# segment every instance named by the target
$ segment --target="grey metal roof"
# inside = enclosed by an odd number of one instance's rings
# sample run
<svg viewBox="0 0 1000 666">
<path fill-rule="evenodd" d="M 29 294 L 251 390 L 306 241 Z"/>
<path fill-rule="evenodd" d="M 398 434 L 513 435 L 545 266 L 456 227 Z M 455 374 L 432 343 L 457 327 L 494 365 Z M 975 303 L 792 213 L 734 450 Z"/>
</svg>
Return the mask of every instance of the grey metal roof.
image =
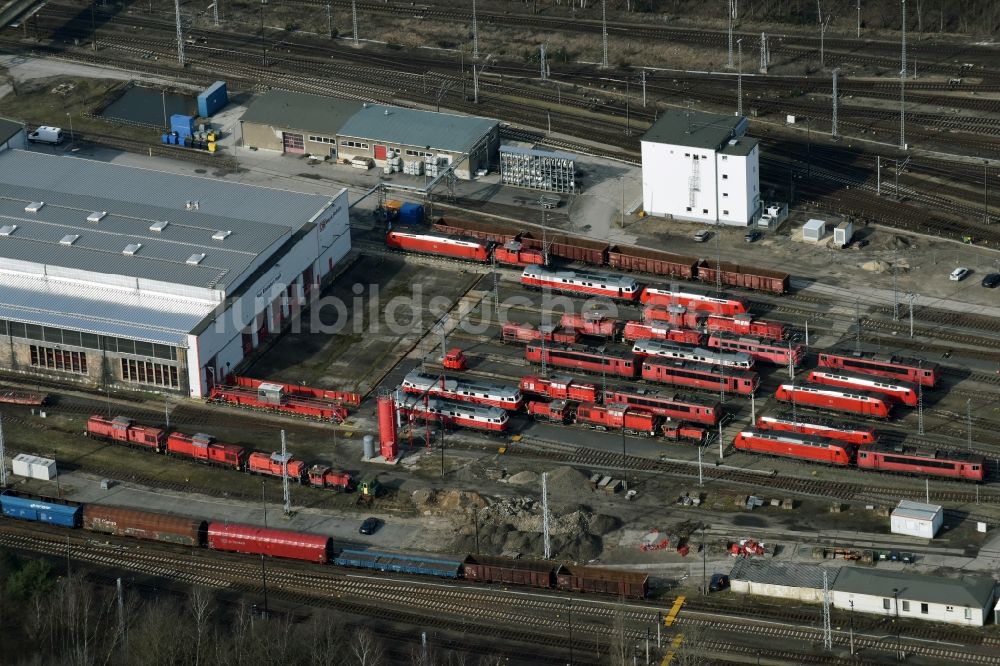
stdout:
<svg viewBox="0 0 1000 666">
<path fill-rule="evenodd" d="M 22 123 L 7 119 L 0 118 L 0 144 L 5 143 L 23 129 L 24 125 Z"/>
<path fill-rule="evenodd" d="M 893 516 L 901 517 L 919 520 L 932 520 L 936 515 L 942 511 L 942 506 L 922 503 L 902 499 L 892 513 Z"/>
<path fill-rule="evenodd" d="M 220 290 L 232 289 L 241 275 L 305 224 L 329 202 L 329 197 L 298 193 L 66 157 L 14 150 L 0 153 L 0 225 L 18 225 L 9 236 L 0 236 L 0 257 L 50 266 Z M 46 202 L 36 214 L 24 211 L 28 202 Z M 129 244 L 142 244 L 133 257 L 121 253 Z M 88 214 L 99 211 L 108 213 L 99 222 L 87 221 Z M 197 265 L 186 264 L 190 256 L 203 253 L 206 257 Z M 170 222 L 162 231 L 150 231 L 151 224 L 164 221 Z M 80 236 L 70 245 L 59 243 L 67 235 Z M 212 239 L 218 231 L 232 232 L 222 240 Z M 186 209 L 188 200 L 198 202 L 197 209 Z"/>
<path fill-rule="evenodd" d="M 0 289 L 0 318 L 33 324 L 71 329 L 94 334 L 112 336 L 186 347 L 186 335 L 215 308 L 212 303 L 172 297 L 161 294 L 151 295 L 136 290 L 116 289 L 52 279 L 41 276 L 3 274 Z"/>
<path fill-rule="evenodd" d="M 256 96 L 242 117 L 242 121 L 335 136 L 346 120 L 362 109 L 362 103 L 351 100 L 280 90 L 271 90 Z"/>
<path fill-rule="evenodd" d="M 745 117 L 728 116 L 697 111 L 671 109 L 663 112 L 658 119 L 642 137 L 642 141 L 716 150 L 731 138 L 744 135 L 748 123 Z"/>
<path fill-rule="evenodd" d="M 499 124 L 497 120 L 479 117 L 448 114 L 389 106 L 369 104 L 347 119 L 339 131 L 339 135 L 384 142 L 388 144 L 412 146 L 461 153 L 470 152 L 479 140 Z"/>
<path fill-rule="evenodd" d="M 831 587 L 834 591 L 890 598 L 894 596 L 893 589 L 898 590 L 899 599 L 912 601 L 978 608 L 984 608 L 992 599 L 996 582 L 988 577 L 966 576 L 955 578 L 910 573 L 880 569 L 876 570 L 853 567 L 844 567 Z"/>
<path fill-rule="evenodd" d="M 826 570 L 831 587 L 838 576 L 838 570 L 811 564 L 774 563 L 769 561 L 749 558 L 739 558 L 733 568 L 729 576 L 733 580 L 740 580 L 760 584 L 765 584 L 814 589 L 823 589 L 823 572 Z"/>
<path fill-rule="evenodd" d="M 742 156 L 744 157 L 750 154 L 759 143 L 757 139 L 745 137 L 728 140 L 720 152 L 725 155 Z"/>
<path fill-rule="evenodd" d="M 556 158 L 574 161 L 577 156 L 565 152 L 521 147 L 519 146 L 506 145 L 500 147 L 500 152 L 532 156 Z"/>
</svg>

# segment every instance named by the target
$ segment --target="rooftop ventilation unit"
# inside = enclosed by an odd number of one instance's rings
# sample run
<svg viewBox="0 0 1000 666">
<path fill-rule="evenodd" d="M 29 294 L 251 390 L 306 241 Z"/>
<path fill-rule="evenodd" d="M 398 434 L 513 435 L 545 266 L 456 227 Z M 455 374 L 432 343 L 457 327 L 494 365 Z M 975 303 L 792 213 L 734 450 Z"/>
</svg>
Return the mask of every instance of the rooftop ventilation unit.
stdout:
<svg viewBox="0 0 1000 666">
<path fill-rule="evenodd" d="M 155 232 L 160 232 L 164 229 L 169 225 L 169 221 L 158 221 L 149 226 L 149 230 Z"/>
<path fill-rule="evenodd" d="M 212 239 L 215 240 L 221 241 L 227 238 L 232 233 L 229 229 L 224 231 L 220 230 L 213 234 Z"/>
<path fill-rule="evenodd" d="M 123 254 L 129 256 L 134 256 L 143 245 L 140 243 L 134 243 L 130 244 L 123 249 Z"/>
<path fill-rule="evenodd" d="M 92 222 L 98 222 L 104 218 L 108 213 L 105 211 L 99 211 L 91 213 L 87 218 L 87 221 Z"/>
<path fill-rule="evenodd" d="M 9 236 L 19 227 L 15 223 L 10 225 L 5 225 L 0 228 L 0 236 Z"/>
<path fill-rule="evenodd" d="M 64 245 L 69 246 L 73 245 L 78 239 L 80 235 L 68 234 L 63 237 L 60 241 L 60 244 Z"/>
<path fill-rule="evenodd" d="M 195 200 L 187 200 L 185 206 L 186 210 L 199 210 L 199 201 Z"/>
<path fill-rule="evenodd" d="M 33 213 L 37 213 L 44 207 L 45 203 L 43 202 L 32 202 L 25 207 L 25 212 Z"/>
<path fill-rule="evenodd" d="M 206 255 L 205 253 L 194 253 L 187 259 L 186 264 L 194 266 L 199 265 Z"/>
</svg>

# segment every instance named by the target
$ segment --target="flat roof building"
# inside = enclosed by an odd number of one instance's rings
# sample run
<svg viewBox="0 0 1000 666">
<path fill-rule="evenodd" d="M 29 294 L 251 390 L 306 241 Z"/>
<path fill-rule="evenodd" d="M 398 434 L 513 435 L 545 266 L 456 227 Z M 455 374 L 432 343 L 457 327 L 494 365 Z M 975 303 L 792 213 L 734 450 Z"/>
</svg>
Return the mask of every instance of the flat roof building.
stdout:
<svg viewBox="0 0 1000 666">
<path fill-rule="evenodd" d="M 0 367 L 22 373 L 48 375 L 92 385 L 115 384 L 201 396 L 265 338 L 294 316 L 307 296 L 350 250 L 346 192 L 342 190 L 332 197 L 307 194 L 19 150 L 0 152 L 0 334 L 10 339 L 0 354 Z"/>
<path fill-rule="evenodd" d="M 494 119 L 405 108 L 287 91 L 272 90 L 255 97 L 241 121 L 244 146 L 293 154 L 310 154 L 328 156 L 339 161 L 349 161 L 354 158 L 371 159 L 376 167 L 384 167 L 396 156 L 404 162 L 432 160 L 440 165 L 456 164 L 455 173 L 460 178 L 471 178 L 478 169 L 487 169 L 496 162 L 499 145 L 499 122 Z"/>
</svg>

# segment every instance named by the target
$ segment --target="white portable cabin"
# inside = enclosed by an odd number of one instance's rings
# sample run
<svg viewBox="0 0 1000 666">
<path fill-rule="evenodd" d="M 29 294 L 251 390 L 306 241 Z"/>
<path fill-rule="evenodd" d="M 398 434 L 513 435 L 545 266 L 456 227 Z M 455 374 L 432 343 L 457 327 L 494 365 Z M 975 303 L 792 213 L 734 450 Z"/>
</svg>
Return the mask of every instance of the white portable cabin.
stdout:
<svg viewBox="0 0 1000 666">
<path fill-rule="evenodd" d="M 849 221 L 844 221 L 837 225 L 834 230 L 834 244 L 840 247 L 844 247 L 850 243 L 853 237 L 853 223 Z"/>
<path fill-rule="evenodd" d="M 802 228 L 802 236 L 804 241 L 818 242 L 824 237 L 826 236 L 826 222 L 818 219 L 809 219 Z"/>
<path fill-rule="evenodd" d="M 930 539 L 934 538 L 941 527 L 943 522 L 943 510 L 941 506 L 916 502 L 902 499 L 890 517 L 892 533 L 914 536 Z"/>
<path fill-rule="evenodd" d="M 19 454 L 13 458 L 13 472 L 15 475 L 47 481 L 54 479 L 57 475 L 56 461 L 28 454 Z"/>
</svg>

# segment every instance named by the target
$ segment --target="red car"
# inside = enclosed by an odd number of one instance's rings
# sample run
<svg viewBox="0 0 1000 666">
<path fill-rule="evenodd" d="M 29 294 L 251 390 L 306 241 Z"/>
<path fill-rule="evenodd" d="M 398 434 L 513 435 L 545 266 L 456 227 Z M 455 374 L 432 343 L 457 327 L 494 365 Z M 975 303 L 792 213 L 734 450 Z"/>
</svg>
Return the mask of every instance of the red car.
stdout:
<svg viewBox="0 0 1000 666">
<path fill-rule="evenodd" d="M 734 447 L 738 450 L 779 456 L 843 466 L 851 465 L 854 458 L 854 450 L 851 445 L 833 440 L 784 433 L 753 431 L 742 431 L 734 438 Z"/>
</svg>

